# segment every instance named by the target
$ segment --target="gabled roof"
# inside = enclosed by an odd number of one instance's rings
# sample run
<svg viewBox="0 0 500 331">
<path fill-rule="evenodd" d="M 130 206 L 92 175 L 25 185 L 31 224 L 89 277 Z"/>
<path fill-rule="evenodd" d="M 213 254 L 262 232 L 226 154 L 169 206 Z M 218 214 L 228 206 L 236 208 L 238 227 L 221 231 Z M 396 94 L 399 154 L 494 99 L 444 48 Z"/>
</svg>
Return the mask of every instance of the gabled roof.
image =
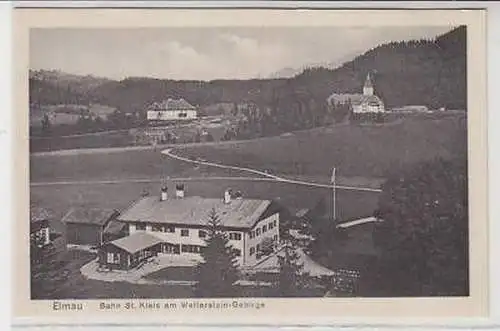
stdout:
<svg viewBox="0 0 500 331">
<path fill-rule="evenodd" d="M 381 222 L 381 220 L 376 218 L 373 216 L 369 217 L 354 220 L 346 222 L 341 223 L 336 226 L 339 228 L 344 228 L 342 229 L 349 228 L 355 226 L 364 224 L 369 223 L 374 223 Z"/>
<path fill-rule="evenodd" d="M 112 220 L 111 220 L 104 230 L 104 233 L 111 234 L 118 234 L 122 231 L 123 231 L 126 226 L 126 224 L 115 219 L 114 219 Z"/>
<path fill-rule="evenodd" d="M 207 225 L 209 218 L 209 214 L 213 208 L 219 217 L 222 226 L 228 227 L 249 228 L 261 217 L 270 205 L 271 201 L 267 200 L 247 199 L 233 199 L 230 204 L 225 204 L 222 199 L 204 198 L 196 196 L 192 196 L 183 198 L 170 198 L 161 202 L 158 196 L 147 196 L 138 200 L 118 217 L 118 220 L 129 222 L 144 222 L 174 224 L 181 224 L 202 226 Z"/>
<path fill-rule="evenodd" d="M 313 277 L 329 276 L 333 276 L 335 272 L 323 266 L 314 260 L 310 257 L 300 248 L 291 248 L 296 252 L 298 256 L 298 263 L 303 265 L 302 272 L 308 274 Z M 279 257 L 284 256 L 285 252 L 284 247 L 281 250 L 277 252 L 262 260 L 254 266 L 252 268 L 253 271 L 268 272 L 279 272 L 280 266 L 279 261 Z"/>
<path fill-rule="evenodd" d="M 175 99 L 169 98 L 166 100 L 164 100 L 160 102 L 155 102 L 150 105 L 149 110 L 156 110 L 160 111 L 165 110 L 193 110 L 197 108 L 190 104 L 185 100 L 183 99 Z"/>
<path fill-rule="evenodd" d="M 364 87 L 368 88 L 373 87 L 373 85 L 371 79 L 370 73 L 368 73 L 365 81 Z"/>
<path fill-rule="evenodd" d="M 92 208 L 87 208 L 83 207 L 75 208 L 75 207 L 70 209 L 62 219 L 61 221 L 64 223 L 82 224 L 103 225 L 111 218 L 117 215 L 118 213 L 117 211 L 112 209 Z"/>
<path fill-rule="evenodd" d="M 49 212 L 45 209 L 40 207 L 30 207 L 30 222 L 33 223 L 42 221 L 49 220 L 50 216 Z"/>
<path fill-rule="evenodd" d="M 117 239 L 113 241 L 108 243 L 113 245 L 126 251 L 129 253 L 133 254 L 135 253 L 163 242 L 160 238 L 148 233 L 142 232 L 137 232 L 132 235 Z"/>
<path fill-rule="evenodd" d="M 328 104 L 339 103 L 346 103 L 350 101 L 352 105 L 359 105 L 369 103 L 367 104 L 373 103 L 381 105 L 383 103 L 379 97 L 374 95 L 355 94 L 347 93 L 332 93 L 327 99 Z"/>
</svg>

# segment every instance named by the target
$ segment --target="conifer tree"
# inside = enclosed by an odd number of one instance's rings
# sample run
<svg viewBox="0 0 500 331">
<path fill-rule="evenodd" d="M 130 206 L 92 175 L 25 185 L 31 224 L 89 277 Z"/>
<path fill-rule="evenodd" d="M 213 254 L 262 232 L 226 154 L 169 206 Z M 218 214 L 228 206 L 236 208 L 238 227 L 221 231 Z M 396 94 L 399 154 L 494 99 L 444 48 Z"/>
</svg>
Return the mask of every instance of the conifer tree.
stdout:
<svg viewBox="0 0 500 331">
<path fill-rule="evenodd" d="M 31 299 L 50 299 L 55 297 L 58 291 L 67 280 L 69 272 L 66 268 L 66 262 L 58 258 L 58 253 L 52 242 L 48 244 L 45 244 L 45 238 L 39 233 L 36 232 L 30 235 L 30 273 L 31 277 L 30 282 Z"/>
<path fill-rule="evenodd" d="M 291 244 L 287 243 L 283 250 L 283 254 L 278 255 L 280 271 L 278 280 L 277 293 L 279 297 L 292 297 L 300 295 L 300 292 L 304 284 L 304 277 L 307 276 L 303 274 L 303 264 L 300 263 L 298 253 L 293 248 Z"/>
<path fill-rule="evenodd" d="M 213 208 L 209 215 L 208 228 L 206 240 L 206 246 L 201 253 L 203 261 L 198 264 L 196 268 L 196 277 L 197 283 L 195 292 L 198 297 L 231 297 L 236 296 L 236 288 L 234 284 L 238 279 L 238 271 L 236 263 L 236 254 L 233 248 L 229 245 L 229 241 L 225 233 L 222 231 L 219 217 Z"/>
</svg>

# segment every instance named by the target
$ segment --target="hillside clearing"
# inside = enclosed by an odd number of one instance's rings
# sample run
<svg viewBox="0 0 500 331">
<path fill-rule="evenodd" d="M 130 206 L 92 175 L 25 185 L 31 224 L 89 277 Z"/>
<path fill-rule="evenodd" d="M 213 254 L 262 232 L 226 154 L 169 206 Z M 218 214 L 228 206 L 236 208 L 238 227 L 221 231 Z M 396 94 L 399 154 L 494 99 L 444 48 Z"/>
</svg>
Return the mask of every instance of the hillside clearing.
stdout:
<svg viewBox="0 0 500 331">
<path fill-rule="evenodd" d="M 385 177 L 389 171 L 396 171 L 406 165 L 438 157 L 450 158 L 456 156 L 465 156 L 467 133 L 466 135 L 465 116 L 458 116 L 440 119 L 407 119 L 398 125 L 375 127 L 349 126 L 340 126 L 330 130 L 319 130 L 298 132 L 291 136 L 260 139 L 238 143 L 204 146 L 187 146 L 173 149 L 178 154 L 186 157 L 199 158 L 228 165 L 269 171 L 276 174 L 307 176 L 319 176 L 330 177 L 332 167 L 337 167 L 338 172 L 344 176 L 356 176 L 374 178 Z"/>
</svg>

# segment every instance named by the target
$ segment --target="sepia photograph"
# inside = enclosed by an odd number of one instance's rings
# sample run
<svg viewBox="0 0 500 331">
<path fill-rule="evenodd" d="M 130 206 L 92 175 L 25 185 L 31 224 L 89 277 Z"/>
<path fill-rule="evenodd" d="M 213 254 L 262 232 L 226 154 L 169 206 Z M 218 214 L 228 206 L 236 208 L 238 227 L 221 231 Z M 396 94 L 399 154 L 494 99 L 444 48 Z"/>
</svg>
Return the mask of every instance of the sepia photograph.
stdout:
<svg viewBox="0 0 500 331">
<path fill-rule="evenodd" d="M 470 219 L 470 141 L 469 25 L 450 20 L 437 24 L 366 24 L 360 19 L 347 24 L 159 26 L 73 26 L 33 27 L 29 28 L 27 76 L 28 163 L 24 173 L 29 177 L 29 225 L 23 228 L 29 241 L 29 301 L 50 301 L 51 310 L 80 310 L 86 300 L 99 300 L 99 310 L 128 308 L 105 300 L 122 299 L 181 300 L 164 306 L 198 308 L 208 303 L 189 299 L 280 299 L 316 298 L 324 300 L 375 298 L 469 298 L 471 294 L 471 232 L 480 218 Z M 141 308 L 159 308 L 159 304 L 151 301 Z"/>
</svg>

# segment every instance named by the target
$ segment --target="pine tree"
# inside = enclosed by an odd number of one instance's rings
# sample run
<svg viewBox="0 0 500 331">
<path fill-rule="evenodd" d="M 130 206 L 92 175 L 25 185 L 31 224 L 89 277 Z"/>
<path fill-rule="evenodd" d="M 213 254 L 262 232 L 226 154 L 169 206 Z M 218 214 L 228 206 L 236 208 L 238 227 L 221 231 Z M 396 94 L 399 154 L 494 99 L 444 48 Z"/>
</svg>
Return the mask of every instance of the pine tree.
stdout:
<svg viewBox="0 0 500 331">
<path fill-rule="evenodd" d="M 287 243 L 283 250 L 283 254 L 278 255 L 280 270 L 278 281 L 277 292 L 278 296 L 283 297 L 294 297 L 299 295 L 304 283 L 303 264 L 300 263 L 298 253 L 293 248 L 290 243 Z"/>
<path fill-rule="evenodd" d="M 380 288 L 385 288 L 384 292 L 396 296 L 433 296 L 468 295 L 469 268 L 468 255 L 468 240 L 467 165 L 463 157 L 449 160 L 439 159 L 420 163 L 389 176 L 379 200 L 379 209 L 376 216 L 384 220 L 375 227 L 374 240 L 381 250 L 379 265 Z"/>
<path fill-rule="evenodd" d="M 45 135 L 50 135 L 51 131 L 51 122 L 49 117 L 48 114 L 45 113 L 43 116 L 41 123 L 42 125 L 42 133 Z"/>
<path fill-rule="evenodd" d="M 66 268 L 66 262 L 58 258 L 58 252 L 53 243 L 45 244 L 45 238 L 39 233 L 34 232 L 30 236 L 30 270 L 31 280 L 30 287 L 32 299 L 49 299 L 54 298 L 57 292 L 67 280 L 69 272 Z"/>
<path fill-rule="evenodd" d="M 208 228 L 206 242 L 206 247 L 202 250 L 201 255 L 204 260 L 197 265 L 196 270 L 197 286 L 196 284 L 195 292 L 198 297 L 231 297 L 236 296 L 236 288 L 234 284 L 238 279 L 238 271 L 236 263 L 236 253 L 230 245 L 226 234 L 222 231 L 219 217 L 213 208 L 209 215 Z"/>
</svg>

